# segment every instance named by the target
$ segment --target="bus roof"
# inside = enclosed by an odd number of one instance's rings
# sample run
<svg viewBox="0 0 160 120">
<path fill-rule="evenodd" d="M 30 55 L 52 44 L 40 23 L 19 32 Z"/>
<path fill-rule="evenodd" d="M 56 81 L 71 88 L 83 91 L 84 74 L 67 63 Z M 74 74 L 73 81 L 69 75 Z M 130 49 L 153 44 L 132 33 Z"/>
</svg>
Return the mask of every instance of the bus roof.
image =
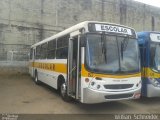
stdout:
<svg viewBox="0 0 160 120">
<path fill-rule="evenodd" d="M 67 34 L 75 31 L 85 27 L 87 25 L 89 24 L 87 23 L 96 23 L 105 24 L 116 25 L 122 27 L 128 28 L 134 30 L 135 31 L 133 28 L 118 24 L 106 22 L 92 21 L 85 21 L 83 22 L 82 22 L 71 27 L 67 29 L 65 29 L 65 30 L 58 33 L 54 35 L 39 42 L 31 46 L 32 47 L 30 48 L 35 47 L 49 41 L 62 36 L 67 35 Z"/>
<path fill-rule="evenodd" d="M 138 40 L 139 45 L 140 44 L 144 44 L 149 41 L 151 40 L 147 38 L 150 38 L 150 34 L 154 33 L 152 34 L 156 33 L 154 34 L 160 34 L 160 32 L 156 31 L 143 31 L 141 32 L 137 32 Z"/>
<path fill-rule="evenodd" d="M 156 31 L 140 31 L 142 32 L 137 32 L 137 35 L 140 36 L 145 36 L 150 34 L 151 33 L 155 33 L 160 34 L 160 32 Z"/>
</svg>

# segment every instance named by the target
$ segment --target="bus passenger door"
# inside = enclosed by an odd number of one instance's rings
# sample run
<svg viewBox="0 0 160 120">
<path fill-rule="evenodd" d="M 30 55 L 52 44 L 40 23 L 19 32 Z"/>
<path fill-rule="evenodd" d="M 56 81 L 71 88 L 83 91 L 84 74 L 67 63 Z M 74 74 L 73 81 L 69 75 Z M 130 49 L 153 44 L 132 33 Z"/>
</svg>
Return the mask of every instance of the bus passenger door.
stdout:
<svg viewBox="0 0 160 120">
<path fill-rule="evenodd" d="M 74 37 L 70 39 L 69 40 L 68 58 L 68 72 L 67 91 L 68 95 L 76 99 L 79 99 L 80 95 L 79 92 L 80 94 L 80 82 L 79 78 L 80 80 L 79 75 L 80 77 L 79 73 L 80 74 L 79 70 L 80 62 L 79 60 L 80 56 L 79 37 L 77 36 L 75 37 Z"/>
<path fill-rule="evenodd" d="M 30 51 L 30 55 L 29 60 L 30 58 L 29 63 L 29 72 L 32 77 L 34 77 L 34 65 L 33 67 L 34 63 L 34 53 L 35 49 L 32 48 Z"/>
</svg>

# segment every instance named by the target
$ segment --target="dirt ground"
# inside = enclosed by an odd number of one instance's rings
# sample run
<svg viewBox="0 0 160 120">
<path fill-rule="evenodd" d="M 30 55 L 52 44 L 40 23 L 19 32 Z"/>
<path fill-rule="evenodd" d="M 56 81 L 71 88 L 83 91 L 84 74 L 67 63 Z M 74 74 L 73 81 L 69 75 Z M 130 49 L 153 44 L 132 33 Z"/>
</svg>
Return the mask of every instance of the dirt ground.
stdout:
<svg viewBox="0 0 160 120">
<path fill-rule="evenodd" d="M 145 114 L 154 114 L 159 113 L 160 115 L 160 98 L 144 98 L 137 100 L 130 100 L 111 102 L 96 104 L 86 105 L 88 104 L 82 104 L 75 101 L 73 101 L 70 103 L 64 102 L 61 98 L 57 91 L 43 84 L 39 85 L 36 85 L 28 74 L 18 74 L 16 75 L 12 74 L 10 75 L 1 75 L 0 80 L 0 113 L 6 113 L 27 114 L 140 114 L 138 113 Z"/>
</svg>

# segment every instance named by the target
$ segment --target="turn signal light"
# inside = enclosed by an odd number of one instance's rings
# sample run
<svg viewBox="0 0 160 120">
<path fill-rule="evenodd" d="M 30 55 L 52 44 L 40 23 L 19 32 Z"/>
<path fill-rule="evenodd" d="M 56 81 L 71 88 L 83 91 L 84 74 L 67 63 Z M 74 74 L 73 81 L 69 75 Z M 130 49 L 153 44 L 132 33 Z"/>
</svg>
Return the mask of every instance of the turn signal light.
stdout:
<svg viewBox="0 0 160 120">
<path fill-rule="evenodd" d="M 88 83 L 89 82 L 89 78 L 85 78 L 85 82 Z"/>
</svg>

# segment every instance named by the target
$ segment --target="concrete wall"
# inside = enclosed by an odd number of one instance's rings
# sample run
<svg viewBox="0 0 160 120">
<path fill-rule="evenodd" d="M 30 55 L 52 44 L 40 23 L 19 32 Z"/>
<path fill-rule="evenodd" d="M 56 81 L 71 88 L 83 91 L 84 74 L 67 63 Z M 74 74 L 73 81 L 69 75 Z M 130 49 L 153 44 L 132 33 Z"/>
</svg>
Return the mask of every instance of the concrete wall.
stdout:
<svg viewBox="0 0 160 120">
<path fill-rule="evenodd" d="M 150 6 L 130 0 L 0 0 L 0 66 L 10 66 L 14 65 L 21 66 L 23 65 L 17 64 L 17 61 L 24 63 L 23 66 L 27 66 L 27 62 L 21 62 L 23 61 L 27 61 L 28 58 L 29 46 L 41 40 L 67 28 L 77 23 L 87 20 L 93 20 L 110 22 L 123 24 L 134 28 L 138 31 L 147 30 L 151 30 L 160 31 L 160 8 Z"/>
</svg>

